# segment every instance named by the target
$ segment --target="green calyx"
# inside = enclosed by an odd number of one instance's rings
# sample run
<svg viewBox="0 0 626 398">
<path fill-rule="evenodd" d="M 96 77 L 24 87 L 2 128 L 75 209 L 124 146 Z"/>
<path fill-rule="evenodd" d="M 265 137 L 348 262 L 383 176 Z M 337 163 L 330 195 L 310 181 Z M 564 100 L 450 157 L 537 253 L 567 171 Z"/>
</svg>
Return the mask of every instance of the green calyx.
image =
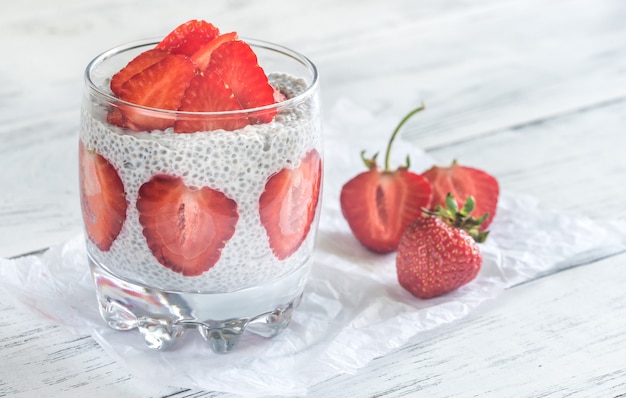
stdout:
<svg viewBox="0 0 626 398">
<path fill-rule="evenodd" d="M 392 134 L 388 143 L 385 155 L 384 171 L 390 171 L 389 164 L 392 144 L 401 129 L 410 118 L 419 112 L 425 109 L 424 103 L 420 105 L 420 106 L 410 111 L 400 122 L 394 130 Z M 371 158 L 366 158 L 364 149 L 361 153 L 361 157 L 366 167 L 370 170 L 378 166 L 376 160 L 378 156 L 378 152 Z M 410 166 L 410 159 L 407 154 L 406 160 L 406 164 L 405 168 L 408 169 Z"/>
<path fill-rule="evenodd" d="M 434 212 L 423 210 L 425 214 L 438 217 L 448 224 L 456 228 L 465 230 L 476 242 L 481 243 L 485 241 L 490 231 L 480 231 L 479 227 L 489 216 L 488 212 L 478 218 L 471 217 L 470 214 L 475 207 L 475 200 L 472 196 L 468 196 L 463 206 L 459 209 L 457 202 L 452 194 L 448 193 L 445 200 L 446 206 L 437 205 Z"/>
</svg>

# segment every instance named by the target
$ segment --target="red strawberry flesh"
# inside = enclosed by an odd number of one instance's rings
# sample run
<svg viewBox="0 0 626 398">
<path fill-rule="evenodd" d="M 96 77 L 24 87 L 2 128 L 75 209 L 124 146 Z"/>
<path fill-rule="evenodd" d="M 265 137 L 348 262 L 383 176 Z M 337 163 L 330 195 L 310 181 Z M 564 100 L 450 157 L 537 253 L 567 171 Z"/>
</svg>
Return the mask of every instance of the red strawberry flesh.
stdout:
<svg viewBox="0 0 626 398">
<path fill-rule="evenodd" d="M 206 71 L 203 75 L 198 75 L 193 78 L 190 83 L 181 102 L 180 111 L 189 112 L 209 112 L 232 111 L 241 110 L 241 106 L 230 89 L 218 75 L 210 71 Z M 180 114 L 175 124 L 174 129 L 176 133 L 190 133 L 198 131 L 208 131 L 222 129 L 229 131 L 238 129 L 247 125 L 248 121 L 245 115 L 238 114 L 230 115 L 194 115 Z"/>
<path fill-rule="evenodd" d="M 486 230 L 491 223 L 496 213 L 499 191 L 499 185 L 496 179 L 488 173 L 478 169 L 459 165 L 455 163 L 449 167 L 442 167 L 436 166 L 426 171 L 423 175 L 431 184 L 433 188 L 433 199 L 430 207 L 433 211 L 437 205 L 445 206 L 446 194 L 451 193 L 459 202 L 463 203 L 470 196 L 474 197 L 476 204 L 471 216 L 477 218 L 489 212 L 489 217 L 481 226 L 481 230 Z"/>
<path fill-rule="evenodd" d="M 84 223 L 88 237 L 101 251 L 108 251 L 119 234 L 126 219 L 126 212 L 128 205 L 126 198 L 123 184 L 114 166 L 102 156 L 92 151 L 86 149 L 83 143 L 79 140 L 79 162 L 80 166 L 79 179 L 81 204 Z"/>
<path fill-rule="evenodd" d="M 159 62 L 171 54 L 166 51 L 158 49 L 152 49 L 144 52 L 139 55 L 130 62 L 125 67 L 112 77 L 110 85 L 111 90 L 115 95 L 119 96 L 123 85 L 125 83 L 132 77 L 149 67 Z"/>
<path fill-rule="evenodd" d="M 284 95 L 271 86 L 252 49 L 248 44 L 237 39 L 237 32 L 221 34 L 215 26 L 203 20 L 191 20 L 177 27 L 152 49 L 140 54 L 111 78 L 111 91 L 122 100 L 142 107 L 135 107 L 121 104 L 110 110 L 107 119 L 111 124 L 137 131 L 164 130 L 174 125 L 177 117 L 175 113 L 159 112 L 154 110 L 198 112 L 189 110 L 196 107 L 217 108 L 203 112 L 212 112 L 253 109 L 270 105 L 285 99 Z M 221 126 L 214 127 L 190 121 L 187 114 L 175 132 L 186 133 L 218 128 L 232 130 L 244 127 L 243 117 L 231 118 Z M 187 89 L 196 75 L 205 75 L 208 71 L 218 75 L 223 82 L 215 93 L 211 91 L 199 92 L 197 87 L 218 86 L 214 84 L 197 85 L 194 89 L 186 93 Z M 266 123 L 272 121 L 277 111 L 273 108 L 246 113 L 247 123 Z M 223 85 L 230 91 L 238 103 L 239 107 L 229 98 Z M 200 100 L 199 96 L 209 96 L 207 100 Z"/>
<path fill-rule="evenodd" d="M 130 78 L 121 88 L 119 98 L 127 102 L 146 107 L 162 110 L 177 110 L 180 106 L 183 97 L 190 82 L 195 75 L 196 67 L 188 58 L 181 55 L 168 55 L 167 57 Z M 158 129 L 162 130 L 174 125 L 175 116 L 168 113 L 126 106 L 122 110 L 126 119 L 139 129 L 151 130 Z"/>
<path fill-rule="evenodd" d="M 232 90 L 235 96 L 244 109 L 250 109 L 274 104 L 274 88 L 270 85 L 263 69 L 259 66 L 257 58 L 251 47 L 243 41 L 236 40 L 224 43 L 212 52 L 210 61 L 207 69 L 218 74 Z M 275 108 L 250 116 L 251 123 L 266 123 L 271 121 L 276 113 Z"/>
<path fill-rule="evenodd" d="M 343 214 L 357 240 L 370 250 L 380 253 L 386 253 L 396 250 L 403 233 L 409 223 L 421 216 L 421 209 L 429 205 L 431 198 L 431 189 L 429 183 L 419 175 L 411 172 L 404 168 L 392 172 L 374 169 L 361 173 L 346 183 L 342 189 L 340 199 Z"/>
<path fill-rule="evenodd" d="M 155 176 L 140 187 L 137 203 L 139 214 L 139 221 L 143 228 L 143 233 L 150 249 L 157 260 L 166 267 L 185 276 L 197 276 L 211 269 L 220 259 L 222 250 L 235 231 L 235 227 L 238 220 L 237 203 L 220 192 L 207 187 L 198 188 L 186 185 L 181 178 L 161 174 Z"/>
<path fill-rule="evenodd" d="M 205 44 L 216 38 L 219 34 L 219 29 L 210 23 L 202 20 L 190 20 L 176 28 L 163 39 L 155 48 L 164 50 L 174 54 L 181 54 L 189 57 Z"/>
<path fill-rule="evenodd" d="M 231 32 L 219 36 L 204 45 L 191 55 L 191 59 L 200 71 L 204 71 L 208 67 L 213 51 L 223 44 L 230 41 L 236 40 L 237 36 L 236 32 Z"/>
<path fill-rule="evenodd" d="M 259 212 L 262 223 L 266 230 L 273 253 L 279 260 L 283 260 L 295 253 L 307 236 L 314 218 L 319 198 L 322 174 L 322 164 L 320 155 L 316 150 L 312 150 L 306 154 L 298 168 L 294 169 L 283 169 L 268 180 L 259 201 Z"/>
</svg>

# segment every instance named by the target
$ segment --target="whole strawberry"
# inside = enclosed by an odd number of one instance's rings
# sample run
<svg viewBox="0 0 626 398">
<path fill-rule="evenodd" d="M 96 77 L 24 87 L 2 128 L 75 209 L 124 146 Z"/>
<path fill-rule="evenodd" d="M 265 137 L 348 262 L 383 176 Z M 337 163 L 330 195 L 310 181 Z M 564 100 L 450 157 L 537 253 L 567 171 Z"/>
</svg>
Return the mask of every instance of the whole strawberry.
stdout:
<svg viewBox="0 0 626 398">
<path fill-rule="evenodd" d="M 435 212 L 424 211 L 428 215 L 418 219 L 410 224 L 400 242 L 396 262 L 397 275 L 400 285 L 414 295 L 423 299 L 435 297 L 452 291 L 473 280 L 481 269 L 482 257 L 476 242 L 484 242 L 488 235 L 488 231 L 480 231 L 481 224 L 489 217 L 488 213 L 476 220 L 469 216 L 475 206 L 474 198 L 469 196 L 460 210 L 455 198 L 449 193 L 446 198 L 446 208 L 438 206 Z"/>
<path fill-rule="evenodd" d="M 422 216 L 421 209 L 429 206 L 431 199 L 431 186 L 425 178 L 408 170 L 410 165 L 408 156 L 406 166 L 400 167 L 393 171 L 389 167 L 389 162 L 391 146 L 400 129 L 409 118 L 423 109 L 422 105 L 405 116 L 393 132 L 387 147 L 384 170 L 379 170 L 376 160 L 378 153 L 370 159 L 365 158 L 363 151 L 361 155 L 368 171 L 359 174 L 347 182 L 342 188 L 340 202 L 343 214 L 357 240 L 363 245 L 374 252 L 383 253 L 388 253 L 396 250 L 403 233 L 410 222 Z"/>
</svg>

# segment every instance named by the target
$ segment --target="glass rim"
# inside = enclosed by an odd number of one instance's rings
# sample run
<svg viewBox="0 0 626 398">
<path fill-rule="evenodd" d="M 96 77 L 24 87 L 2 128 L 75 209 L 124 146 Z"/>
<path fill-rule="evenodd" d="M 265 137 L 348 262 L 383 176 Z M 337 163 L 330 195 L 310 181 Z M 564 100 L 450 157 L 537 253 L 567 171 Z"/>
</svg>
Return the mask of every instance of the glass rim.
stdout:
<svg viewBox="0 0 626 398">
<path fill-rule="evenodd" d="M 94 57 L 87 65 L 84 72 L 84 80 L 88 88 L 111 104 L 119 104 L 151 112 L 173 115 L 204 116 L 228 116 L 252 113 L 259 113 L 274 109 L 292 107 L 312 96 L 319 85 L 319 76 L 317 68 L 311 60 L 302 54 L 281 45 L 262 40 L 242 37 L 238 38 L 251 46 L 265 49 L 280 53 L 298 62 L 307 68 L 311 73 L 311 81 L 303 92 L 295 96 L 276 103 L 259 107 L 237 110 L 201 112 L 170 110 L 150 107 L 137 104 L 120 99 L 110 93 L 104 91 L 93 81 L 91 72 L 105 61 L 120 53 L 153 44 L 157 44 L 162 40 L 157 38 L 149 38 L 125 43 L 109 49 Z"/>
</svg>

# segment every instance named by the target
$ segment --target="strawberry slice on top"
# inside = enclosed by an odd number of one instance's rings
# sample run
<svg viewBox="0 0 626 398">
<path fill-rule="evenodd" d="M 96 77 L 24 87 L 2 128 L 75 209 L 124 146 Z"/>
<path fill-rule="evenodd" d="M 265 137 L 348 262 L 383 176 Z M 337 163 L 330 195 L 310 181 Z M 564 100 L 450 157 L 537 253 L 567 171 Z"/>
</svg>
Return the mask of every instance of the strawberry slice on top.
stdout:
<svg viewBox="0 0 626 398">
<path fill-rule="evenodd" d="M 122 69 L 112 77 L 110 84 L 111 91 L 116 95 L 119 96 L 123 85 L 127 82 L 130 78 L 162 60 L 171 54 L 166 51 L 158 49 L 151 49 L 140 54 L 131 61 Z"/>
<path fill-rule="evenodd" d="M 242 110 L 241 106 L 230 89 L 218 75 L 210 71 L 206 71 L 203 75 L 197 75 L 191 81 L 189 86 L 186 91 L 179 110 L 187 112 L 206 112 L 229 111 Z M 207 131 L 221 129 L 230 131 L 242 128 L 248 124 L 248 119 L 239 114 L 231 115 L 202 115 L 180 114 L 174 126 L 174 131 L 178 133 L 190 133 L 198 131 Z"/>
<path fill-rule="evenodd" d="M 196 73 L 196 67 L 186 56 L 169 54 L 167 57 L 136 74 L 123 84 L 119 93 L 119 98 L 125 101 L 142 106 L 164 110 L 177 110 L 180 106 L 182 99 L 189 84 Z M 174 115 L 169 116 L 163 112 L 158 113 L 132 107 L 123 107 L 122 111 L 125 117 L 135 129 L 147 130 L 164 129 L 173 126 L 175 119 Z"/>
<path fill-rule="evenodd" d="M 123 184 L 117 171 L 111 163 L 102 156 L 85 148 L 82 141 L 79 141 L 79 162 L 80 166 L 79 177 L 80 194 L 82 213 L 88 238 L 102 251 L 108 251 L 119 234 L 126 219 L 126 212 L 128 205 Z"/>
<path fill-rule="evenodd" d="M 448 167 L 435 166 L 423 173 L 423 175 L 431 184 L 433 188 L 433 198 L 430 209 L 435 210 L 438 205 L 445 206 L 446 202 L 446 197 L 450 193 L 461 202 L 465 202 L 470 195 L 474 198 L 475 204 L 470 215 L 474 217 L 479 217 L 486 213 L 489 214 L 486 220 L 480 225 L 481 230 L 486 230 L 491 223 L 496 213 L 497 204 L 499 195 L 499 185 L 496 178 L 484 171 L 475 168 L 459 165 L 455 160 L 452 165 Z"/>
<path fill-rule="evenodd" d="M 191 59 L 196 65 L 200 71 L 204 71 L 208 67 L 212 53 L 219 47 L 223 44 L 227 42 L 236 40 L 238 36 L 236 32 L 230 32 L 219 36 L 204 45 L 191 55 Z"/>
<path fill-rule="evenodd" d="M 231 89 L 237 99 L 244 109 L 249 109 L 274 104 L 274 88 L 269 84 L 267 76 L 258 63 L 257 56 L 248 44 L 239 40 L 225 42 L 214 50 L 211 55 L 207 70 L 217 73 Z M 266 123 L 271 121 L 277 112 L 274 108 L 250 116 L 250 123 Z"/>
<path fill-rule="evenodd" d="M 149 108 L 163 110 L 195 112 L 214 112 L 252 109 L 269 105 L 285 100 L 284 95 L 272 87 L 253 50 L 247 43 L 239 40 L 236 32 L 221 34 L 215 26 L 203 20 L 191 20 L 177 27 L 152 49 L 145 51 L 131 61 L 111 79 L 110 88 L 117 98 L 127 102 Z M 137 131 L 163 130 L 173 126 L 176 119 L 176 113 L 159 112 L 121 104 L 117 108 L 113 107 L 106 118 L 111 124 Z M 276 114 L 276 108 L 247 114 L 247 124 L 271 122 Z M 188 114 L 175 131 L 186 133 L 205 130 L 196 130 L 193 123 L 188 123 Z M 231 130 L 243 127 L 241 117 L 216 128 Z M 218 80 L 212 75 L 200 84 L 197 78 L 191 90 L 186 91 L 197 75 L 216 74 L 223 84 L 217 84 Z M 211 128 L 210 124 L 195 123 L 200 129 Z M 208 91 L 198 92 L 207 87 L 215 88 L 217 92 Z M 228 93 L 232 94 L 239 107 L 229 97 Z M 207 100 L 200 100 L 199 96 L 209 96 Z"/>
<path fill-rule="evenodd" d="M 314 218 L 319 198 L 322 174 L 322 164 L 320 154 L 314 149 L 306 154 L 298 168 L 294 169 L 283 169 L 268 180 L 259 200 L 259 210 L 261 221 L 268 235 L 270 246 L 275 256 L 280 260 L 284 260 L 293 254 L 301 245 L 308 233 Z"/>
<path fill-rule="evenodd" d="M 165 37 L 155 48 L 164 50 L 173 54 L 181 54 L 186 56 L 190 56 L 207 43 L 215 39 L 219 34 L 219 29 L 212 24 L 202 20 L 191 20 L 180 25 Z"/>
<path fill-rule="evenodd" d="M 222 250 L 229 239 L 233 236 L 238 218 L 237 203 L 221 192 L 207 187 L 198 188 L 186 185 L 181 178 L 163 174 L 154 176 L 140 187 L 136 205 L 146 241 L 155 258 L 164 266 L 185 276 L 198 276 L 212 268 L 220 259 Z"/>
</svg>

